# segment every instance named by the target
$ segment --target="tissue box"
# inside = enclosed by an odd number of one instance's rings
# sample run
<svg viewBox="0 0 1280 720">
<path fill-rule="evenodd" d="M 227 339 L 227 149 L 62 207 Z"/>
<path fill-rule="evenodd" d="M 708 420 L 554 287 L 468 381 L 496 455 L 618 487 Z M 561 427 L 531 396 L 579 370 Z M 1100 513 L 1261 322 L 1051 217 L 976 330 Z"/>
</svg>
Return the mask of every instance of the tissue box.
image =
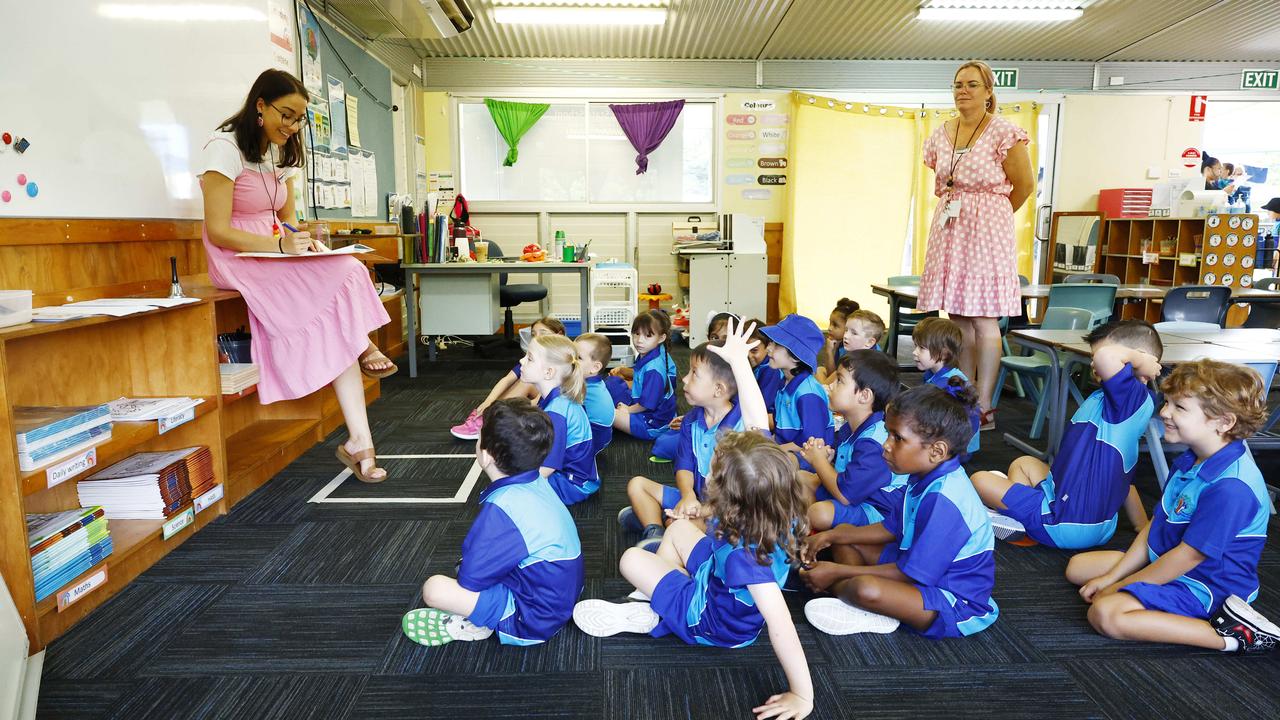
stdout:
<svg viewBox="0 0 1280 720">
<path fill-rule="evenodd" d="M 33 292 L 28 290 L 0 290 L 0 327 L 4 327 L 22 324 L 30 322 L 32 317 L 32 308 Z"/>
</svg>

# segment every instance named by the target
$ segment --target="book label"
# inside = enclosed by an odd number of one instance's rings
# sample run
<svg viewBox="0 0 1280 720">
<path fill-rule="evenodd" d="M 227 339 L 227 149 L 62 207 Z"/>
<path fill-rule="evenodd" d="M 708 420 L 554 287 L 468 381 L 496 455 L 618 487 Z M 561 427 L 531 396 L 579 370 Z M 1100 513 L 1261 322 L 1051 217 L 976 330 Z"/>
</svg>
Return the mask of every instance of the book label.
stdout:
<svg viewBox="0 0 1280 720">
<path fill-rule="evenodd" d="M 195 513 L 199 513 L 216 503 L 223 498 L 224 494 L 223 485 L 218 484 L 208 491 L 201 495 L 195 498 L 193 505 Z"/>
<path fill-rule="evenodd" d="M 61 612 L 81 599 L 89 593 L 105 584 L 107 580 L 107 568 L 104 567 L 67 590 L 57 593 L 57 610 Z"/>
<path fill-rule="evenodd" d="M 162 536 L 165 541 L 194 522 L 194 509 L 189 507 L 181 513 L 173 517 L 164 523 L 162 527 Z"/>
<path fill-rule="evenodd" d="M 95 447 L 78 454 L 71 458 L 47 469 L 47 486 L 51 488 L 80 473 L 97 465 L 97 448 Z"/>
<path fill-rule="evenodd" d="M 170 430 L 194 419 L 195 415 L 195 407 L 193 406 L 182 411 L 172 415 L 158 419 L 158 434 L 164 434 Z"/>
</svg>

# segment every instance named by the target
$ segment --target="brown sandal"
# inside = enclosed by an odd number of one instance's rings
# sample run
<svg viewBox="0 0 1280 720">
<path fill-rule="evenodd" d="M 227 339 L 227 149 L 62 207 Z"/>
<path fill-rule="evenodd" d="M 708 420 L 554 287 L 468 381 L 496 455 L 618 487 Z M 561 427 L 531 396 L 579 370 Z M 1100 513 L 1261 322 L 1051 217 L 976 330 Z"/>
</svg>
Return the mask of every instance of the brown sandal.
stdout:
<svg viewBox="0 0 1280 720">
<path fill-rule="evenodd" d="M 336 456 L 352 473 L 360 482 L 371 484 L 382 483 L 387 477 L 385 470 L 383 476 L 375 478 L 367 475 L 360 469 L 361 462 L 366 459 L 376 459 L 376 454 L 374 448 L 370 447 L 352 454 L 348 453 L 343 445 L 338 445 L 336 452 Z"/>
<path fill-rule="evenodd" d="M 375 346 L 371 345 L 358 357 L 358 362 L 360 366 L 361 372 L 367 376 L 379 379 L 385 378 L 398 372 L 398 366 L 393 363 L 387 368 L 380 370 L 374 370 L 366 365 L 366 361 L 374 355 L 380 355 L 389 362 L 391 361 Z"/>
</svg>

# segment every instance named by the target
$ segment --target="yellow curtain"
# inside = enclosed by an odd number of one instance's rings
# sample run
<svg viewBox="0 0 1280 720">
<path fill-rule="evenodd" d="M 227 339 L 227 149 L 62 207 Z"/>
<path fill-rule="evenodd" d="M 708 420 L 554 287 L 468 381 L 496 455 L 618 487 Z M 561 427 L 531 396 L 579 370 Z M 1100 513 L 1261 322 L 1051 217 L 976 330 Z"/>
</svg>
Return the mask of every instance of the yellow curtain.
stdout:
<svg viewBox="0 0 1280 720">
<path fill-rule="evenodd" d="M 789 139 L 789 188 L 778 305 L 783 315 L 793 311 L 811 318 L 824 327 L 835 301 L 845 295 L 887 318 L 887 303 L 870 292 L 869 285 L 901 272 L 910 220 L 912 190 L 921 151 L 917 135 L 919 109 L 846 102 L 798 92 L 793 94 L 792 130 Z"/>
<path fill-rule="evenodd" d="M 923 165 L 922 144 L 937 128 L 956 115 L 954 110 L 931 109 L 917 112 L 917 139 L 915 156 L 916 175 L 913 226 L 912 263 L 913 273 L 920 274 L 924 267 L 930 222 L 937 200 L 933 193 L 934 173 Z M 1018 273 L 1032 279 L 1036 193 L 1034 186 L 1028 199 L 1015 215 L 1015 237 Z M 1029 138 L 1028 147 L 1034 183 L 1038 164 L 1038 118 L 1040 106 L 1032 101 L 997 105 L 997 114 L 1027 131 Z"/>
</svg>

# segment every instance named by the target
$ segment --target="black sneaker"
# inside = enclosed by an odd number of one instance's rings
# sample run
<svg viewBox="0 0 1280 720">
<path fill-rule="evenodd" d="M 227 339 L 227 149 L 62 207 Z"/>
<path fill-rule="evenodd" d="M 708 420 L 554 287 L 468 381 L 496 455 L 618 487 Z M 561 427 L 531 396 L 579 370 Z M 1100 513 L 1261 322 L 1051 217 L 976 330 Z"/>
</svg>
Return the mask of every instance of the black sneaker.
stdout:
<svg viewBox="0 0 1280 720">
<path fill-rule="evenodd" d="M 1280 628 L 1256 611 L 1242 598 L 1232 594 L 1223 605 L 1218 615 L 1211 620 L 1211 625 L 1220 636 L 1235 638 L 1239 644 L 1237 652 L 1259 652 L 1273 649 L 1280 639 Z"/>
<path fill-rule="evenodd" d="M 647 527 L 643 533 L 640 541 L 634 546 L 653 553 L 657 553 L 658 549 L 661 544 L 664 533 L 664 529 L 659 525 L 652 525 Z"/>
</svg>

